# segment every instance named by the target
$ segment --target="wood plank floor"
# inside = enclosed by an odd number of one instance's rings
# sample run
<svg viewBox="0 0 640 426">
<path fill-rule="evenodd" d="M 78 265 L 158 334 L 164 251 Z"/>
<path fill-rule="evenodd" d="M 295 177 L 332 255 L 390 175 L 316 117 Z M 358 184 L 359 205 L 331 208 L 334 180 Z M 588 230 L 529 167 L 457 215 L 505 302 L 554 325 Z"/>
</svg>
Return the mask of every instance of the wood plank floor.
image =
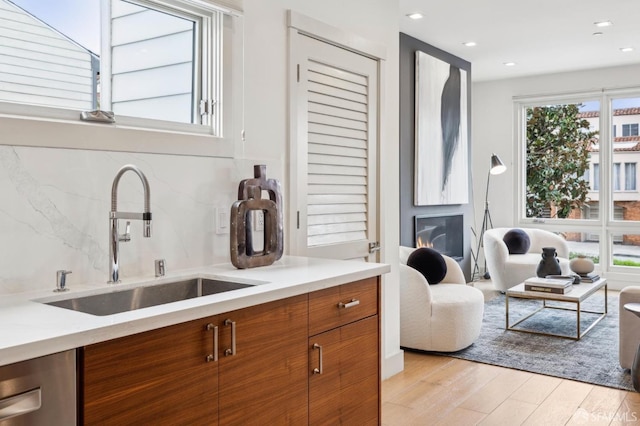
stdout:
<svg viewBox="0 0 640 426">
<path fill-rule="evenodd" d="M 640 425 L 640 394 L 598 386 L 453 358 L 405 351 L 405 367 L 404 371 L 382 382 L 382 424 L 386 426 L 425 425 L 497 425 L 504 426 L 527 425 Z"/>
</svg>

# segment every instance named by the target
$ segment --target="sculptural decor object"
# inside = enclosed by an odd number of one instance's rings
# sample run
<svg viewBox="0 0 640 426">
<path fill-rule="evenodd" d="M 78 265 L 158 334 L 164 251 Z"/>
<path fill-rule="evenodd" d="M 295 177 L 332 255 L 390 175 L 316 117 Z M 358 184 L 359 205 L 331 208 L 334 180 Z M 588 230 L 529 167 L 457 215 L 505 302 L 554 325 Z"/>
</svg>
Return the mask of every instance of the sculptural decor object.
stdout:
<svg viewBox="0 0 640 426">
<path fill-rule="evenodd" d="M 585 275 L 590 273 L 594 271 L 595 266 L 593 261 L 588 257 L 584 255 L 579 255 L 570 261 L 570 269 L 577 274 L 581 275 Z"/>
<path fill-rule="evenodd" d="M 543 278 L 549 275 L 559 275 L 562 273 L 561 268 L 559 262 L 557 258 L 557 253 L 555 247 L 542 247 L 542 259 L 539 264 L 536 271 L 536 276 Z"/>
<path fill-rule="evenodd" d="M 234 266 L 240 269 L 269 265 L 281 258 L 283 251 L 283 223 L 281 186 L 278 180 L 266 178 L 266 165 L 254 165 L 254 178 L 242 180 L 238 188 L 238 201 L 234 202 L 231 209 L 231 226 L 230 245 L 231 261 Z M 256 250 L 254 243 L 254 229 L 252 218 L 252 211 L 261 211 L 264 219 L 263 238 L 262 249 Z M 267 191 L 269 199 L 262 199 L 262 191 Z"/>
</svg>

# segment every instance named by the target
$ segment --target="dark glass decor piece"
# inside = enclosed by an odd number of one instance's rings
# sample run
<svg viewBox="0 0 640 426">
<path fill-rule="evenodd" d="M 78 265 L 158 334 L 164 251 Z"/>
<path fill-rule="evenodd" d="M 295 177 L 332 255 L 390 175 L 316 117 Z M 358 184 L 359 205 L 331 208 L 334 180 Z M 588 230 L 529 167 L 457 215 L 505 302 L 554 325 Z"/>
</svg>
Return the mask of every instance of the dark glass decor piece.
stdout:
<svg viewBox="0 0 640 426">
<path fill-rule="evenodd" d="M 542 247 L 542 258 L 537 268 L 536 272 L 537 276 L 543 278 L 549 275 L 561 275 L 561 268 L 559 262 L 557 258 L 557 253 L 555 247 Z"/>
</svg>

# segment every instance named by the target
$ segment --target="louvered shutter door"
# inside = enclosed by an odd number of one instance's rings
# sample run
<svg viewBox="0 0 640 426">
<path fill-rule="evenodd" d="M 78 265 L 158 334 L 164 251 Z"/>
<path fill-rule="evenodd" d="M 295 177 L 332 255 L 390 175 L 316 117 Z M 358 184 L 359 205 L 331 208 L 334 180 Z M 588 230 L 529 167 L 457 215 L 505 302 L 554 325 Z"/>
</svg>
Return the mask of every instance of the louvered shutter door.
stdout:
<svg viewBox="0 0 640 426">
<path fill-rule="evenodd" d="M 304 39 L 307 58 L 301 64 L 298 108 L 305 109 L 305 123 L 300 129 L 301 140 L 297 143 L 306 145 L 306 157 L 303 152 L 298 158 L 306 162 L 305 167 L 300 167 L 298 187 L 307 193 L 299 198 L 303 202 L 301 227 L 298 231 L 306 232 L 306 255 L 312 256 L 348 259 L 369 257 L 369 242 L 374 241 L 377 234 L 375 173 L 377 129 L 377 64 L 374 60 L 304 36 L 298 36 Z"/>
</svg>

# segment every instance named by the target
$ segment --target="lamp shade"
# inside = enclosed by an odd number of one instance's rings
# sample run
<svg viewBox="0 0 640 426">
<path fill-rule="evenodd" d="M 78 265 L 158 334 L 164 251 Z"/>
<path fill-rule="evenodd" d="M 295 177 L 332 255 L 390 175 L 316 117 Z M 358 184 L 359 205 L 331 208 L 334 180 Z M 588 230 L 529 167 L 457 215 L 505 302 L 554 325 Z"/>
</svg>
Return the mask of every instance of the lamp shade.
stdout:
<svg viewBox="0 0 640 426">
<path fill-rule="evenodd" d="M 491 159 L 491 164 L 490 173 L 494 175 L 497 175 L 502 173 L 506 171 L 506 167 L 502 161 L 496 154 L 492 154 Z"/>
</svg>

